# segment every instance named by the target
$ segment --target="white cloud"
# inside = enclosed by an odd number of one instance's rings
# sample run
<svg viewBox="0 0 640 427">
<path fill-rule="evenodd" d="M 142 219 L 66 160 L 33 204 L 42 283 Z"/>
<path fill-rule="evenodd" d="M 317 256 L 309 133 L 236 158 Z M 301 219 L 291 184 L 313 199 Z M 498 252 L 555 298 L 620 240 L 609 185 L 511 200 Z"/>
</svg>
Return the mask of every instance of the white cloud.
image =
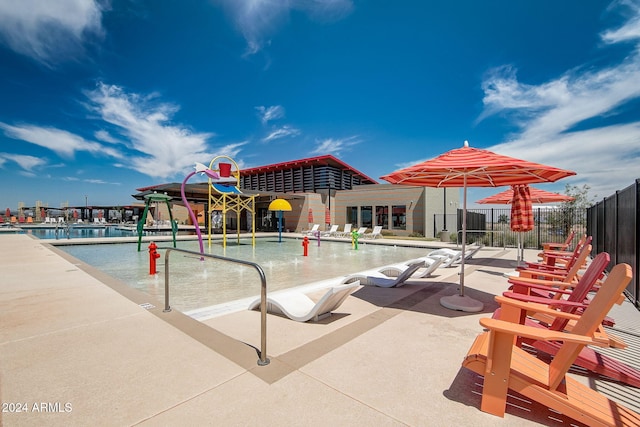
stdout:
<svg viewBox="0 0 640 427">
<path fill-rule="evenodd" d="M 502 154 L 576 171 L 578 176 L 562 180 L 575 185 L 587 184 L 596 194 L 608 195 L 631 184 L 638 177 L 637 166 L 640 155 L 640 121 L 623 121 L 618 114 L 625 111 L 625 105 L 640 98 L 640 58 L 638 46 L 630 46 L 631 53 L 619 63 L 600 69 L 573 69 L 555 79 L 539 85 L 528 85 L 518 81 L 514 69 L 507 66 L 491 71 L 483 82 L 485 110 L 478 120 L 482 120 L 493 114 L 501 113 L 512 119 L 521 128 L 508 141 L 488 148 Z M 631 7 L 633 14 L 619 29 L 604 32 L 602 36 L 607 43 L 640 41 L 640 2 L 623 2 Z"/>
<path fill-rule="evenodd" d="M 102 8 L 99 0 L 57 0 L 53 1 L 39 0 L 21 0 L 17 1 L 0 1 L 0 39 L 13 50 L 48 65 L 69 57 L 80 50 L 88 35 L 101 35 L 103 31 L 101 23 Z"/>
<path fill-rule="evenodd" d="M 268 107 L 262 106 L 255 107 L 259 114 L 260 121 L 264 124 L 266 124 L 270 121 L 282 118 L 285 116 L 285 111 L 283 107 L 279 105 L 273 106 Z"/>
<path fill-rule="evenodd" d="M 94 154 L 105 155 L 118 158 L 122 156 L 119 152 L 111 148 L 105 147 L 98 143 L 86 140 L 79 136 L 63 130 L 49 127 L 43 127 L 32 125 L 24 125 L 16 126 L 10 125 L 0 122 L 0 128 L 5 130 L 5 135 L 12 138 L 26 141 L 51 150 L 55 152 L 60 156 L 66 158 L 72 158 L 76 151 L 86 151 Z"/>
<path fill-rule="evenodd" d="M 207 140 L 214 135 L 210 133 L 195 133 L 185 126 L 169 124 L 178 107 L 168 103 L 157 102 L 156 95 L 144 96 L 126 92 L 118 86 L 100 83 L 95 90 L 87 94 L 91 102 L 91 106 L 105 122 L 112 124 L 129 142 L 129 148 L 134 152 L 121 162 L 128 167 L 155 178 L 170 178 L 189 169 L 196 162 L 211 159 L 213 155 L 208 151 Z"/>
<path fill-rule="evenodd" d="M 341 19 L 353 10 L 353 0 L 215 0 L 226 9 L 234 23 L 245 39 L 247 44 L 245 55 L 252 55 L 262 50 L 263 46 L 268 43 L 268 39 L 277 29 L 287 19 L 291 10 L 301 11 L 317 21 L 333 21 Z"/>
<path fill-rule="evenodd" d="M 12 161 L 16 163 L 23 169 L 30 172 L 34 169 L 46 165 L 46 161 L 40 158 L 32 156 L 6 153 L 0 153 L 0 167 L 8 161 Z"/>
<path fill-rule="evenodd" d="M 353 146 L 360 143 L 362 141 L 355 136 L 352 136 L 347 138 L 337 139 L 329 138 L 321 141 L 317 141 L 316 148 L 310 154 L 332 154 L 338 156 L 340 156 L 342 152 L 350 151 Z"/>
<path fill-rule="evenodd" d="M 274 140 L 292 136 L 296 136 L 301 133 L 299 129 L 293 128 L 286 125 L 280 128 L 272 130 L 267 136 L 262 139 L 263 142 L 270 142 Z"/>
</svg>

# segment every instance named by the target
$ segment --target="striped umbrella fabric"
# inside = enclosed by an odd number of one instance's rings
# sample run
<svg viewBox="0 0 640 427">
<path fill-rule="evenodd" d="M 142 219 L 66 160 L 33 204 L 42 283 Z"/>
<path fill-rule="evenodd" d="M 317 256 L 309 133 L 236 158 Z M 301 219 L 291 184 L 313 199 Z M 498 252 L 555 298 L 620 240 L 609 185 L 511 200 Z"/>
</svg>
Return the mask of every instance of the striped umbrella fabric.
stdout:
<svg viewBox="0 0 640 427">
<path fill-rule="evenodd" d="M 310 208 L 309 207 L 308 214 L 308 223 L 311 224 L 313 223 L 313 218 L 314 220 L 313 214 L 313 210 Z"/>
<path fill-rule="evenodd" d="M 533 212 L 530 193 L 528 185 L 515 185 L 513 188 L 513 197 L 511 201 L 511 222 L 510 226 L 512 231 L 519 232 L 526 232 L 532 230 L 534 226 Z"/>
<path fill-rule="evenodd" d="M 466 146 L 462 148 L 452 150 L 432 159 L 391 173 L 380 178 L 391 183 L 432 187 L 497 187 L 510 185 L 552 182 L 575 174 L 575 172 L 501 155 L 487 150 Z"/>
<path fill-rule="evenodd" d="M 529 185 L 529 190 L 532 204 L 539 204 L 559 202 L 570 202 L 574 200 L 574 197 L 544 190 Z M 510 204 L 514 195 L 513 187 L 509 189 L 477 201 L 478 204 Z"/>
<path fill-rule="evenodd" d="M 464 146 L 447 152 L 435 158 L 393 172 L 380 178 L 394 184 L 434 187 L 454 187 L 463 188 L 462 252 L 465 253 L 466 239 L 466 225 L 467 187 L 496 187 L 510 185 L 552 182 L 575 174 L 575 172 L 502 155 L 487 150 L 471 148 L 466 140 Z M 461 261 L 460 274 L 459 298 L 445 297 L 441 298 L 441 304 L 447 308 L 465 311 L 482 311 L 483 305 L 468 298 L 464 302 L 464 272 L 465 262 L 464 255 Z"/>
<path fill-rule="evenodd" d="M 325 208 L 325 224 L 330 224 L 331 222 L 331 214 L 329 208 Z"/>
</svg>

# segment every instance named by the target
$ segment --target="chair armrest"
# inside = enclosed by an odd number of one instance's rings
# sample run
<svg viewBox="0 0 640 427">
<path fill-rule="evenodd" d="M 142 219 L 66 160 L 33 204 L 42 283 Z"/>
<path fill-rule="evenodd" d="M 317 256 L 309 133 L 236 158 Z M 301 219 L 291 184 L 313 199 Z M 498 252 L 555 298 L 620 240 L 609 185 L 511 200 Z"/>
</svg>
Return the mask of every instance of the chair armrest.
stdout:
<svg viewBox="0 0 640 427">
<path fill-rule="evenodd" d="M 483 318 L 479 320 L 481 325 L 493 332 L 498 332 L 520 337 L 545 341 L 557 341 L 570 342 L 578 344 L 601 346 L 599 340 L 595 340 L 588 336 L 572 334 L 570 333 L 528 326 L 490 318 Z"/>
<path fill-rule="evenodd" d="M 549 304 L 555 304 L 560 300 L 552 300 L 544 298 L 540 298 L 542 302 L 533 301 L 530 299 L 537 298 L 519 294 L 513 294 L 517 296 L 511 297 L 502 295 L 495 297 L 495 301 L 502 305 L 509 305 L 531 313 L 538 313 L 550 316 L 562 318 L 576 321 L 580 319 L 580 315 L 556 310 L 550 307 Z"/>
<path fill-rule="evenodd" d="M 509 299 L 516 300 L 524 302 L 531 302 L 548 306 L 553 307 L 562 307 L 560 306 L 568 307 L 585 308 L 588 306 L 586 304 L 579 302 L 571 301 L 560 299 L 555 299 L 543 297 L 538 297 L 525 294 L 516 293 L 512 292 L 504 292 L 502 296 Z M 528 311 L 532 311 L 530 309 L 524 308 Z M 555 316 L 558 317 L 565 317 L 563 316 Z"/>
<path fill-rule="evenodd" d="M 560 281 L 551 280 L 539 279 L 528 277 L 510 277 L 507 282 L 513 284 L 518 284 L 524 286 L 538 286 L 542 288 L 549 288 L 554 291 L 558 289 L 570 288 L 574 286 L 573 284 L 567 283 Z"/>
</svg>

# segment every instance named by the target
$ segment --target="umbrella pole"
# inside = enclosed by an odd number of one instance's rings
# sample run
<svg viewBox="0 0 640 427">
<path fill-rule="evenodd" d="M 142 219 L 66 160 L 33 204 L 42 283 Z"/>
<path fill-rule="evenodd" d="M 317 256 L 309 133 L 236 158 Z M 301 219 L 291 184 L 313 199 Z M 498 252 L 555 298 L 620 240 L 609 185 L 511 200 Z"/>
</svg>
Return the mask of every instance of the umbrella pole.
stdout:
<svg viewBox="0 0 640 427">
<path fill-rule="evenodd" d="M 467 217 L 466 219 L 467 209 L 467 189 L 466 174 L 464 175 L 463 196 L 463 208 L 462 231 L 462 255 L 460 273 L 460 290 L 458 295 L 454 295 L 443 297 L 440 300 L 441 305 L 449 309 L 467 312 L 477 312 L 482 311 L 484 307 L 482 302 L 476 300 L 464 295 L 464 276 L 465 260 Z"/>
</svg>

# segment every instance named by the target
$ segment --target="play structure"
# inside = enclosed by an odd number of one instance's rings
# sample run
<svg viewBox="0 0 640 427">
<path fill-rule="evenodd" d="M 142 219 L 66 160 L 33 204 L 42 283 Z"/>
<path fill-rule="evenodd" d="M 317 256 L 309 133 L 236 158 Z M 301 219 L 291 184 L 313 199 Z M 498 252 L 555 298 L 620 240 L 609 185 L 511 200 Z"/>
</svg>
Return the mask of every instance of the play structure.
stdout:
<svg viewBox="0 0 640 427">
<path fill-rule="evenodd" d="M 177 223 L 173 219 L 170 203 L 171 197 L 165 194 L 152 193 L 154 194 L 148 194 L 144 196 L 145 200 L 145 207 L 142 215 L 140 219 L 137 224 L 138 240 L 138 245 L 137 249 L 139 253 L 141 249 L 141 243 L 144 230 L 150 205 L 153 202 L 166 202 L 170 218 L 171 229 L 172 233 L 173 241 L 173 247 L 176 248 L 176 241 Z"/>
<path fill-rule="evenodd" d="M 222 230 L 223 240 L 223 247 L 226 247 L 227 237 L 227 214 L 231 212 L 235 213 L 237 221 L 236 229 L 237 231 L 237 241 L 239 244 L 240 238 L 240 220 L 242 211 L 246 210 L 251 215 L 252 246 L 255 245 L 255 197 L 258 195 L 248 195 L 243 193 L 240 189 L 240 170 L 237 164 L 234 160 L 227 156 L 222 155 L 214 158 L 209 165 L 209 170 L 215 172 L 219 175 L 220 179 L 216 180 L 209 177 L 209 184 L 208 188 L 209 204 L 207 212 L 210 218 L 220 212 L 222 216 L 220 223 Z M 212 228 L 212 221 L 208 221 L 208 242 L 210 248 L 211 246 Z"/>
</svg>

